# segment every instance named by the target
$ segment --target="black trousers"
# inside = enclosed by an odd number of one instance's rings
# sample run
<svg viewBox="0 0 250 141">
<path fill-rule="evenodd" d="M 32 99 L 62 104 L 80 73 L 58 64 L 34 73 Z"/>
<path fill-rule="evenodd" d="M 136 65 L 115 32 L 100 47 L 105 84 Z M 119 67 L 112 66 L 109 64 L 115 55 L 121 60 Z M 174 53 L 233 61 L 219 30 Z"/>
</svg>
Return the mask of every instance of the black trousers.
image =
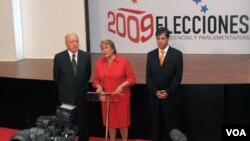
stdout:
<svg viewBox="0 0 250 141">
<path fill-rule="evenodd" d="M 87 96 L 84 94 L 81 95 L 76 98 L 76 104 L 77 108 L 76 106 L 75 117 L 75 121 L 74 121 L 76 124 L 78 128 L 78 131 L 79 141 L 88 141 L 89 139 L 89 133 L 88 124 L 89 120 L 88 113 L 88 105 Z"/>
<path fill-rule="evenodd" d="M 152 141 L 162 141 L 160 140 L 165 139 L 168 141 L 172 141 L 170 138 L 170 133 L 172 129 L 177 128 L 178 128 L 179 124 L 178 125 L 179 119 L 179 104 L 174 104 L 170 102 L 167 100 L 158 100 L 154 99 L 151 104 L 152 104 Z"/>
</svg>

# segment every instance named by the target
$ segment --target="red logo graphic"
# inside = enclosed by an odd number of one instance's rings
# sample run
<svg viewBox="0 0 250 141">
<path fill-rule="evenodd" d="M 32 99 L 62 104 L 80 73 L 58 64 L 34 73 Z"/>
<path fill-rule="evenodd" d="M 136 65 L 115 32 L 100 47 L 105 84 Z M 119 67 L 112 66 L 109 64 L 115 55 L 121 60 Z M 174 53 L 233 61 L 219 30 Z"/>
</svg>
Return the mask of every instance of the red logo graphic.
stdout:
<svg viewBox="0 0 250 141">
<path fill-rule="evenodd" d="M 121 37 L 126 38 L 135 43 L 144 42 L 145 42 L 150 39 L 153 35 L 154 29 L 154 21 L 153 16 L 152 14 L 148 14 L 144 11 L 135 10 L 131 9 L 124 8 L 120 8 L 117 12 L 112 11 L 108 11 L 108 31 Z"/>
<path fill-rule="evenodd" d="M 131 0 L 134 4 L 137 3 L 137 0 Z"/>
</svg>

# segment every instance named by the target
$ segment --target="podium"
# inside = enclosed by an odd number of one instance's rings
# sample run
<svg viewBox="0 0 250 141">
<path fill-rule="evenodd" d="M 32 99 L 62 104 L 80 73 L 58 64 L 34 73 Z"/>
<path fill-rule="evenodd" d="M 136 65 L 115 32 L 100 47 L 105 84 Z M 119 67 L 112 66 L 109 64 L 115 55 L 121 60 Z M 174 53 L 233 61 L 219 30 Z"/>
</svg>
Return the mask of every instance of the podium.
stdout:
<svg viewBox="0 0 250 141">
<path fill-rule="evenodd" d="M 93 92 L 89 92 L 88 91 L 87 96 L 88 101 L 97 101 L 106 102 L 107 110 L 106 114 L 106 118 L 105 125 L 106 123 L 105 136 L 105 141 L 108 141 L 108 137 L 109 121 L 110 106 L 110 102 L 118 102 L 118 94 L 116 94 L 112 92 L 105 92 L 101 93 Z"/>
</svg>

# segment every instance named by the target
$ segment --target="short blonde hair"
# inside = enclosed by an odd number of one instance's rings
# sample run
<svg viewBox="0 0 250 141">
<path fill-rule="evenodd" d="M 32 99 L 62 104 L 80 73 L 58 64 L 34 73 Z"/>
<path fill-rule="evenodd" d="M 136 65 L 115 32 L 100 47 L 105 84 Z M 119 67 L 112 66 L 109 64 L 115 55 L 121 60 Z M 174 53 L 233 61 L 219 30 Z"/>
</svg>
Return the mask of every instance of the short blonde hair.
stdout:
<svg viewBox="0 0 250 141">
<path fill-rule="evenodd" d="M 115 51 L 112 53 L 117 54 L 116 48 L 114 42 L 112 40 L 108 39 L 104 40 L 103 39 L 100 43 L 100 47 L 103 45 L 110 45 L 110 47 Z"/>
</svg>

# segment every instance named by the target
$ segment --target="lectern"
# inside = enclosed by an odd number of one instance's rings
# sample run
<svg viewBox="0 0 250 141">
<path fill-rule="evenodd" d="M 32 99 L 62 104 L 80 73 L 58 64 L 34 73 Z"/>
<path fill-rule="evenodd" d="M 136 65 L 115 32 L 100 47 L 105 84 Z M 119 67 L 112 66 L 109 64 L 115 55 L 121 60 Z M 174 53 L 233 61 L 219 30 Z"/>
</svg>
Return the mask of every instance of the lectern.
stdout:
<svg viewBox="0 0 250 141">
<path fill-rule="evenodd" d="M 107 110 L 106 115 L 106 119 L 105 123 L 106 125 L 105 136 L 105 140 L 108 141 L 108 136 L 109 122 L 109 118 L 110 106 L 110 102 L 118 102 L 118 99 L 117 94 L 116 94 L 112 92 L 104 92 L 100 93 L 94 92 L 88 92 L 87 95 L 88 101 L 101 101 L 106 102 Z"/>
</svg>

